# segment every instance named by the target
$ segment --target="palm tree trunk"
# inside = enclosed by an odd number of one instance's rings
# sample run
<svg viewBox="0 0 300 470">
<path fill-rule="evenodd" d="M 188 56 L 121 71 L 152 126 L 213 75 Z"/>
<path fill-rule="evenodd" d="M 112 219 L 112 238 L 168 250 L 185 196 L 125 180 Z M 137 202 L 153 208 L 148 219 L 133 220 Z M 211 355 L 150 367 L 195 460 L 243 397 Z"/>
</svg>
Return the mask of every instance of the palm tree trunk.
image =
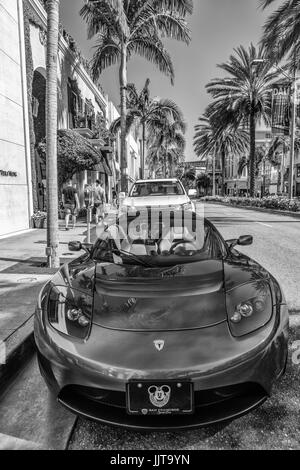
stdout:
<svg viewBox="0 0 300 470">
<path fill-rule="evenodd" d="M 224 150 L 223 150 L 221 154 L 222 164 L 222 196 L 225 196 L 225 188 L 226 170 L 226 154 Z"/>
<path fill-rule="evenodd" d="M 255 152 L 256 134 L 255 136 L 256 128 L 255 117 L 254 110 L 251 110 L 250 117 L 250 159 L 249 157 L 250 165 L 250 197 L 254 197 L 255 195 Z"/>
<path fill-rule="evenodd" d="M 144 179 L 145 175 L 145 168 L 146 154 L 145 156 L 146 148 L 146 129 L 145 122 L 143 122 L 142 129 L 142 179 Z"/>
<path fill-rule="evenodd" d="M 57 66 L 58 44 L 59 22 L 59 0 L 48 0 L 47 5 L 47 68 L 46 99 L 46 151 L 47 159 L 46 163 L 47 169 L 47 248 L 48 266 L 52 268 L 59 268 L 60 265 L 58 252 L 59 246 L 58 211 L 58 191 L 57 168 Z"/>
<path fill-rule="evenodd" d="M 120 76 L 120 84 L 121 106 L 121 190 L 126 193 L 128 192 L 128 175 L 127 152 L 127 145 L 126 126 L 127 104 L 127 47 L 125 42 L 123 40 L 122 47 L 121 55 Z"/>
</svg>

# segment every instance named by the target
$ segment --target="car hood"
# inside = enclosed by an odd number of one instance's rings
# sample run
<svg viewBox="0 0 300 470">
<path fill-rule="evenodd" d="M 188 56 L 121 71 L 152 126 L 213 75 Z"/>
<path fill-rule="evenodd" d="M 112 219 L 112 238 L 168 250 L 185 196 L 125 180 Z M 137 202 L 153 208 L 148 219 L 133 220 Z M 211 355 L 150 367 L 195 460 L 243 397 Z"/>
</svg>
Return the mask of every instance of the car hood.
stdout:
<svg viewBox="0 0 300 470">
<path fill-rule="evenodd" d="M 96 266 L 93 320 L 95 324 L 108 328 L 133 331 L 169 331 L 208 327 L 224 321 L 227 319 L 224 286 L 223 265 L 222 261 L 210 260 L 167 268 L 145 268 L 141 266 L 128 266 L 106 265 L 100 264 Z"/>
<path fill-rule="evenodd" d="M 177 194 L 173 196 L 156 196 L 150 197 L 152 196 L 142 197 L 127 197 L 124 201 L 124 206 L 141 207 L 172 207 L 178 205 L 182 205 L 191 202 L 187 195 L 178 196 Z"/>
</svg>

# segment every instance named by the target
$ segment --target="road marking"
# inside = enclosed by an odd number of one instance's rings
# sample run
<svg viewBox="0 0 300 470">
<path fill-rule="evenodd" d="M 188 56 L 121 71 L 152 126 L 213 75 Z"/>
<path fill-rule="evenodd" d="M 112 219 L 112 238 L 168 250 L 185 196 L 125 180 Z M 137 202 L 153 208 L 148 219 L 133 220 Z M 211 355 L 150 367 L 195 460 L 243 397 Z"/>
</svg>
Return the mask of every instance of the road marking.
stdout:
<svg viewBox="0 0 300 470">
<path fill-rule="evenodd" d="M 273 226 L 271 225 L 260 222 L 255 222 L 258 224 L 268 227 L 273 228 Z"/>
</svg>

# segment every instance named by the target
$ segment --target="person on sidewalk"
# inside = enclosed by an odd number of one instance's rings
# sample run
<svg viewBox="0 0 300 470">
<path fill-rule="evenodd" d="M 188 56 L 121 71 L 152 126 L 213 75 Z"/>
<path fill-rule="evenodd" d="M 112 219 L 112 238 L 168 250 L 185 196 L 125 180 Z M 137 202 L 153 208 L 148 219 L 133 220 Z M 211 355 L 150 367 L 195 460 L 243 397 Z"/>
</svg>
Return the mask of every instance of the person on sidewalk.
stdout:
<svg viewBox="0 0 300 470">
<path fill-rule="evenodd" d="M 113 207 L 113 208 L 118 209 L 117 193 L 115 189 L 112 190 Z"/>
<path fill-rule="evenodd" d="M 102 183 L 98 180 L 97 179 L 93 192 L 93 201 L 95 213 L 95 222 L 97 226 L 100 218 L 100 221 L 104 219 L 105 211 L 105 192 L 102 186 Z"/>
<path fill-rule="evenodd" d="M 66 187 L 63 189 L 62 198 L 65 214 L 65 227 L 68 232 L 69 228 L 69 224 L 70 216 L 72 216 L 73 228 L 75 228 L 76 224 L 76 220 L 77 212 L 80 206 L 77 189 L 73 187 L 72 180 L 69 180 Z"/>
</svg>

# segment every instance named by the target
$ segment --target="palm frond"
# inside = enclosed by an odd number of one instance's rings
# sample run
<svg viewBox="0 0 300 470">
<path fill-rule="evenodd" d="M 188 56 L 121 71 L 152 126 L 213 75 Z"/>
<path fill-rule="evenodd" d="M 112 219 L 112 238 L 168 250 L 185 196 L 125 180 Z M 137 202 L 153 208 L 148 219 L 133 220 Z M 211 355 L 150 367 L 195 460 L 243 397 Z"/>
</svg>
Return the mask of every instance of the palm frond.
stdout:
<svg viewBox="0 0 300 470">
<path fill-rule="evenodd" d="M 141 2 L 134 2 L 132 9 L 132 15 L 129 14 L 132 26 L 135 27 L 140 18 L 146 14 L 148 10 L 157 11 L 168 11 L 181 17 L 184 18 L 188 15 L 191 15 L 193 12 L 193 0 L 145 0 Z"/>
<path fill-rule="evenodd" d="M 131 40 L 128 45 L 128 53 L 130 57 L 134 53 L 143 57 L 150 62 L 156 65 L 160 71 L 170 77 L 171 83 L 174 84 L 174 69 L 173 64 L 171 58 L 169 54 L 165 48 L 161 40 L 157 37 L 137 37 Z"/>
<path fill-rule="evenodd" d="M 285 0 L 275 11 L 271 13 L 264 26 L 262 42 L 271 60 L 278 62 L 286 55 L 293 51 L 300 41 L 300 0 Z M 273 2 L 265 0 L 262 4 L 263 8 L 265 8 Z"/>
<path fill-rule="evenodd" d="M 99 26 L 101 23 L 105 23 L 111 28 L 113 27 L 117 29 L 123 34 L 128 37 L 129 33 L 129 28 L 126 15 L 124 9 L 123 0 L 104 0 L 98 1 L 96 2 L 90 1 L 86 1 L 84 6 L 80 9 L 80 15 L 85 19 L 88 24 L 89 37 L 93 37 L 93 35 L 99 32 Z"/>
<path fill-rule="evenodd" d="M 131 130 L 135 123 L 136 119 L 136 115 L 133 111 L 129 110 L 127 113 L 126 118 L 126 134 L 129 134 Z M 121 118 L 119 117 L 111 124 L 110 128 L 110 132 L 114 135 L 116 135 L 120 130 L 121 132 Z"/>
<path fill-rule="evenodd" d="M 119 62 L 120 56 L 120 50 L 118 44 L 110 37 L 106 35 L 99 35 L 98 40 L 94 48 L 96 49 L 91 62 L 92 74 L 94 79 L 97 80 L 102 72 L 104 70 L 109 67 Z"/>
</svg>

